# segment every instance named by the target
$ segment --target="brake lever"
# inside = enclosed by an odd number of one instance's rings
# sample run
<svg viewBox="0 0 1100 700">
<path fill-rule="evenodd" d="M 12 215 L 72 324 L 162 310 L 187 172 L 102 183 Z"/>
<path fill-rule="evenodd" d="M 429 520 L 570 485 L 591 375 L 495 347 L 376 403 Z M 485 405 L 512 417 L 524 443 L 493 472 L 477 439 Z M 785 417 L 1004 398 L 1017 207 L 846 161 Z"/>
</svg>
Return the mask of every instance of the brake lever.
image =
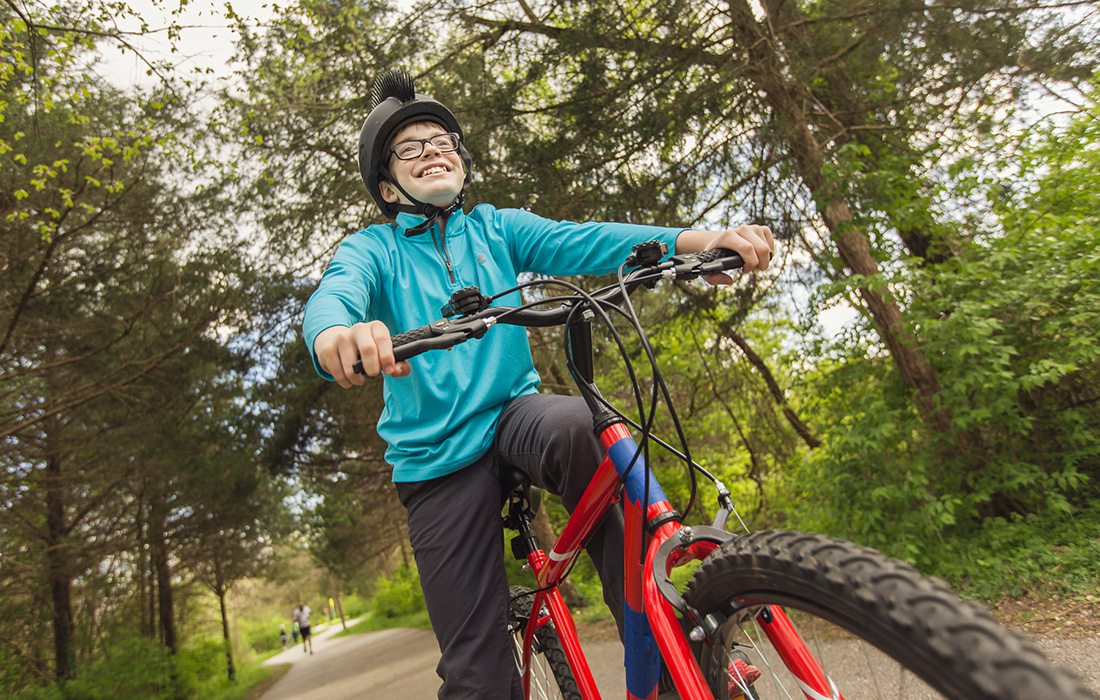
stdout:
<svg viewBox="0 0 1100 700">
<path fill-rule="evenodd" d="M 732 267 L 725 267 L 714 258 L 714 254 L 719 251 L 709 250 L 698 253 L 689 253 L 673 255 L 661 265 L 663 276 L 676 279 L 698 278 L 714 274 L 728 273 L 741 268 L 744 263 L 737 254 L 732 251 L 722 251 L 739 258 L 739 264 Z"/>
</svg>

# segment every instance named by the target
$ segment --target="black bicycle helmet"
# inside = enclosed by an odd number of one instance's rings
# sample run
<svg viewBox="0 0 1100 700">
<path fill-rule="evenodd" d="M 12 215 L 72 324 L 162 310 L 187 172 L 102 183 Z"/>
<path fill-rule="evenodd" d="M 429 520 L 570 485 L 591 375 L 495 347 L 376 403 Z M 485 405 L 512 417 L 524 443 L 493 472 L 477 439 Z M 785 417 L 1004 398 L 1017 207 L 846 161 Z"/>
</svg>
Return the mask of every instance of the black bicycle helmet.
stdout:
<svg viewBox="0 0 1100 700">
<path fill-rule="evenodd" d="M 405 71 L 389 71 L 378 77 L 372 87 L 371 96 L 372 108 L 363 125 L 360 136 L 358 161 L 362 178 L 370 194 L 384 215 L 394 219 L 398 212 L 414 213 L 428 218 L 428 225 L 444 212 L 450 212 L 460 207 L 472 175 L 472 160 L 462 141 L 462 130 L 458 121 L 449 109 L 429 96 L 416 93 L 412 78 Z M 388 146 L 393 136 L 404 126 L 415 121 L 430 121 L 438 123 L 442 128 L 459 135 L 459 154 L 466 171 L 462 189 L 454 203 L 444 209 L 417 200 L 409 195 L 391 175 L 388 169 L 390 154 Z M 382 181 L 391 182 L 413 205 L 387 202 L 382 197 L 380 187 Z"/>
</svg>

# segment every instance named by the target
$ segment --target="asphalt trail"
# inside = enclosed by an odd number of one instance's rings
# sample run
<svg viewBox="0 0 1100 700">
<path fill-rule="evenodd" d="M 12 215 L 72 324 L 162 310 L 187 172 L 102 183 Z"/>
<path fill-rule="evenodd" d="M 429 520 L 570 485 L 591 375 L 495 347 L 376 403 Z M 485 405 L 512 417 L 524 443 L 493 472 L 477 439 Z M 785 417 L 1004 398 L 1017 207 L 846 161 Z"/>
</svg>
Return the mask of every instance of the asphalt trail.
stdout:
<svg viewBox="0 0 1100 700">
<path fill-rule="evenodd" d="M 434 671 L 440 652 L 429 629 L 397 629 L 333 638 L 340 626 L 334 626 L 315 637 L 314 655 L 303 654 L 300 645 L 269 659 L 266 664 L 292 663 L 292 669 L 263 696 L 261 700 L 347 700 L 367 698 L 394 698 L 400 700 L 433 699 L 440 683 Z M 1100 638 L 1079 640 L 1037 640 L 1049 657 L 1057 663 L 1076 671 L 1094 691 L 1100 692 Z M 585 643 L 585 649 L 603 698 L 625 697 L 621 645 L 616 641 Z"/>
</svg>

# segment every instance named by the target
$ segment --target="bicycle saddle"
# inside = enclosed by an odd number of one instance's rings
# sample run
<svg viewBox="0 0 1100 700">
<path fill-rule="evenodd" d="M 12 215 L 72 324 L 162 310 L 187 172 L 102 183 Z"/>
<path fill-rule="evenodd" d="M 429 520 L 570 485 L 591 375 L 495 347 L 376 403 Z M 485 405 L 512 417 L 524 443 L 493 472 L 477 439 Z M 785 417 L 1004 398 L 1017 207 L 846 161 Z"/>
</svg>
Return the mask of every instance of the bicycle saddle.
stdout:
<svg viewBox="0 0 1100 700">
<path fill-rule="evenodd" d="M 517 468 L 510 466 L 504 466 L 501 471 L 500 479 L 502 507 L 508 506 L 513 501 L 528 513 L 528 517 L 533 517 L 540 507 L 542 495 L 540 489 L 532 485 L 527 474 Z"/>
</svg>

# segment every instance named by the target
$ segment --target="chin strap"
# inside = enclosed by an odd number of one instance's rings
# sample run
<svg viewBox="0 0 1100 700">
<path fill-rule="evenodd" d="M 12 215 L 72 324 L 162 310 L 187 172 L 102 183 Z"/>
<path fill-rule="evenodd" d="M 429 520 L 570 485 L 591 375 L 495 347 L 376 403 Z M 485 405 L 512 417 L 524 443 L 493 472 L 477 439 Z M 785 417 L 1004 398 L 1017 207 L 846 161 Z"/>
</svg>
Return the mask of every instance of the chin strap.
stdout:
<svg viewBox="0 0 1100 700">
<path fill-rule="evenodd" d="M 422 234 L 429 230 L 441 217 L 444 220 L 448 219 L 453 213 L 461 208 L 464 198 L 464 193 L 461 193 L 451 205 L 445 208 L 440 208 L 430 204 L 423 204 L 423 211 L 413 212 L 426 216 L 425 221 L 420 224 L 405 231 L 405 236 L 410 237 Z"/>
<path fill-rule="evenodd" d="M 464 183 L 462 190 L 456 198 L 449 206 L 442 208 L 429 203 L 419 201 L 412 196 L 398 183 L 396 178 L 391 176 L 386 169 L 380 169 L 380 174 L 402 194 L 411 204 L 395 203 L 394 207 L 397 211 L 425 216 L 426 220 L 420 224 L 405 231 L 405 236 L 410 237 L 422 234 L 429 230 L 443 215 L 445 221 L 451 214 L 460 209 L 464 201 L 465 195 L 466 183 Z"/>
</svg>

